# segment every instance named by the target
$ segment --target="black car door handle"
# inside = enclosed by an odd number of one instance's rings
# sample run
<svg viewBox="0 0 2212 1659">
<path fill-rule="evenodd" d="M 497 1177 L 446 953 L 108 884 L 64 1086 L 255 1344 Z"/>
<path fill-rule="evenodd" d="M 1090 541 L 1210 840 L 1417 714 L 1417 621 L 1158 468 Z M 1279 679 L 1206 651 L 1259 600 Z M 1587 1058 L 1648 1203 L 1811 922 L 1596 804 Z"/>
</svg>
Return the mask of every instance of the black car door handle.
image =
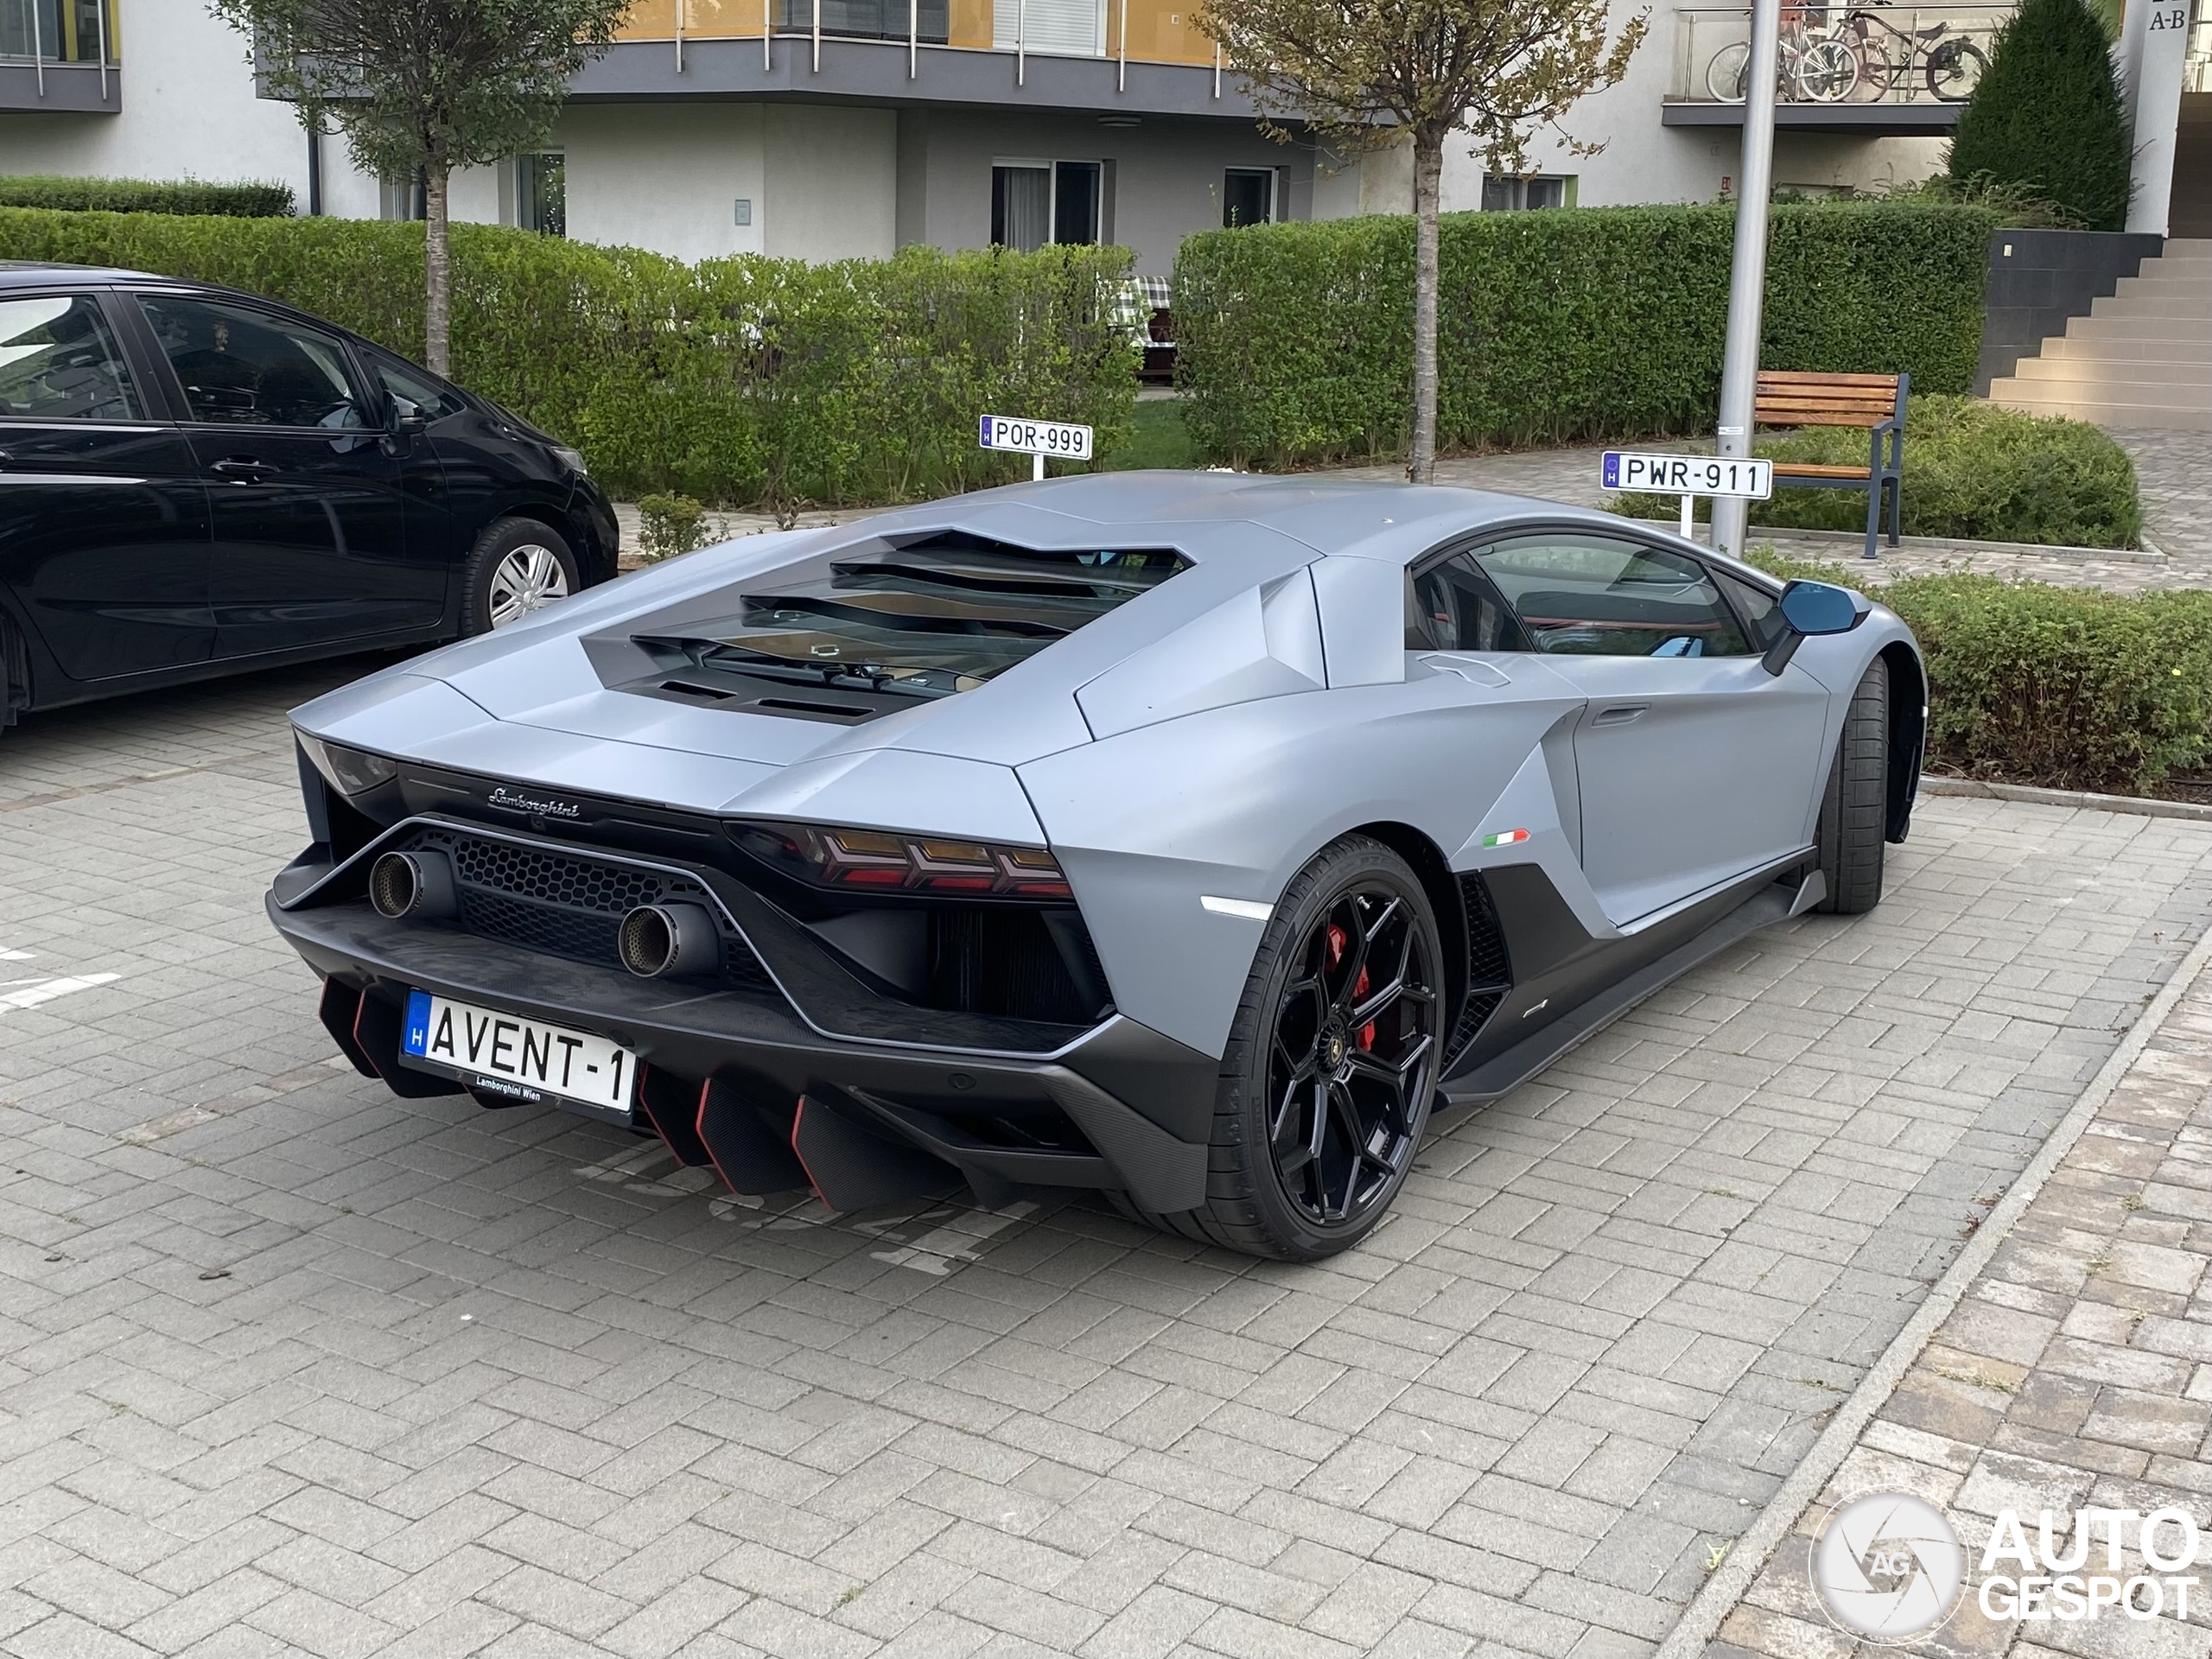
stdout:
<svg viewBox="0 0 2212 1659">
<path fill-rule="evenodd" d="M 273 465 L 250 456 L 232 456 L 211 463 L 209 470 L 223 476 L 242 481 L 255 481 L 275 475 L 280 469 Z"/>
</svg>

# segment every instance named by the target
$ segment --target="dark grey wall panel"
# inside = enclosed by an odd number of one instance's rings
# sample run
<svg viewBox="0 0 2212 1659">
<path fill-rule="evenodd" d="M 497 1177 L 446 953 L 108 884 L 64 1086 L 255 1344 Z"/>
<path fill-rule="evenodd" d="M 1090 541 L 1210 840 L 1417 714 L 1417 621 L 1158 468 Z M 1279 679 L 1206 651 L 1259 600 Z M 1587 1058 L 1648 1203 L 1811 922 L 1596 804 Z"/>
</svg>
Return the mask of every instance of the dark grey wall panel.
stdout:
<svg viewBox="0 0 2212 1659">
<path fill-rule="evenodd" d="M 1990 241 L 1985 324 L 1975 385 L 1977 394 L 1986 396 L 1993 379 L 2010 375 L 2019 358 L 2036 356 L 2044 338 L 2063 334 L 2070 319 L 2089 314 L 2094 299 L 2114 295 L 2119 279 L 2136 274 L 2143 260 L 2160 253 L 2164 239 L 2158 235 L 2034 229 L 1999 229 Z"/>
</svg>

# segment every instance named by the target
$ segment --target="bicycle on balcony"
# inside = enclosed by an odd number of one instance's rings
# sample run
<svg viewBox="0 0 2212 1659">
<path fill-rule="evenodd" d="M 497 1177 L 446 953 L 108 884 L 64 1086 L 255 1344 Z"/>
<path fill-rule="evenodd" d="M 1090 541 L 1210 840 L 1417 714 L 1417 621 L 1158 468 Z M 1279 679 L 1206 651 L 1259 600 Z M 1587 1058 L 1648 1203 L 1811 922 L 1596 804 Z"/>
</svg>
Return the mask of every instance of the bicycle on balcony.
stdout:
<svg viewBox="0 0 2212 1659">
<path fill-rule="evenodd" d="M 1969 37 L 1953 34 L 1949 24 L 1942 21 L 1921 28 L 1918 10 L 1912 10 L 1907 26 L 1901 27 L 1882 13 L 1892 0 L 1867 0 L 1866 5 L 1847 13 L 1838 32 L 1856 59 L 1859 85 L 1876 101 L 1897 92 L 1910 99 L 1916 71 L 1932 99 L 1949 103 L 1964 102 L 1987 67 L 1986 55 Z"/>
<path fill-rule="evenodd" d="M 1777 54 L 1777 99 L 1783 102 L 1839 102 L 1849 97 L 1859 83 L 1859 55 L 1827 24 L 1825 9 L 1791 4 L 1783 9 Z M 1722 47 L 1707 64 L 1705 78 L 1708 93 L 1719 103 L 1742 103 L 1748 98 L 1750 43 L 1738 41 Z"/>
</svg>

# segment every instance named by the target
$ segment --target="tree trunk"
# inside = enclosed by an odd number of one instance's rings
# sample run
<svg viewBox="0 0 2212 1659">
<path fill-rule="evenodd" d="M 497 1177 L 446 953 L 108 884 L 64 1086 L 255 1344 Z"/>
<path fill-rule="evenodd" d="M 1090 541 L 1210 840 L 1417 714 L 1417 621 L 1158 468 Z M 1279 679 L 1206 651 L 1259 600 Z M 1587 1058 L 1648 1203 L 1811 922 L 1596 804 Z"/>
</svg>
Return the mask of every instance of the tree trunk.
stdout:
<svg viewBox="0 0 2212 1659">
<path fill-rule="evenodd" d="M 424 175 L 426 270 L 425 364 L 435 374 L 450 378 L 451 274 L 448 230 L 448 171 L 442 163 L 427 166 Z"/>
<path fill-rule="evenodd" d="M 1443 135 L 1417 129 L 1414 137 L 1414 208 L 1417 224 L 1416 285 L 1414 340 L 1414 419 L 1408 480 L 1417 485 L 1433 483 L 1438 394 L 1439 210 Z"/>
</svg>

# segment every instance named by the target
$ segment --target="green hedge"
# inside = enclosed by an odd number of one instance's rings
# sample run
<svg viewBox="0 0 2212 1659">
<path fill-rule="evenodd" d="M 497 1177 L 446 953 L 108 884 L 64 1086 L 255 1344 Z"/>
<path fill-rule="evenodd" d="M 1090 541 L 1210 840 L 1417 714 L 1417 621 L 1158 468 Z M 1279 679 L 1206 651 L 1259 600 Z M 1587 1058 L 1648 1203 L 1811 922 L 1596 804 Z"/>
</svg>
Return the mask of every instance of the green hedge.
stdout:
<svg viewBox="0 0 2212 1659">
<path fill-rule="evenodd" d="M 2173 772 L 2199 770 L 2212 756 L 2212 591 L 2179 590 L 2126 594 L 1966 574 L 1904 577 L 1876 591 L 1912 628 L 1926 658 L 1929 677 L 1929 761 L 1933 769 L 1993 781 L 2146 795 Z M 1848 570 L 1764 557 L 1755 561 L 1776 574 L 1851 583 Z"/>
<path fill-rule="evenodd" d="M 890 259 L 815 265 L 753 256 L 691 265 L 638 250 L 597 247 L 496 226 L 454 226 L 455 378 L 581 448 L 601 480 L 619 495 L 672 491 L 731 505 L 870 503 L 943 495 L 1026 475 L 1029 461 L 978 449 L 976 418 L 984 412 L 1030 414 L 1093 424 L 1102 452 L 1127 437 L 1135 401 L 1134 352 L 1102 302 L 1132 263 L 1126 250 L 1053 247 L 1032 254 L 906 250 Z M 423 248 L 419 224 L 325 219 L 245 219 L 0 209 L 0 257 L 111 264 L 223 283 L 269 296 L 347 326 L 412 358 L 422 355 Z"/>
<path fill-rule="evenodd" d="M 270 182 L 218 183 L 197 181 L 165 181 L 47 175 L 0 175 L 0 207 L 245 217 L 289 217 L 295 213 L 295 198 L 289 186 Z"/>
<path fill-rule="evenodd" d="M 1440 246 L 1439 448 L 1444 450 L 1709 430 L 1718 395 L 1735 216 L 1729 207 L 1685 207 L 1444 215 Z M 1173 310 L 1188 426 L 1211 460 L 1274 467 L 1402 453 L 1410 406 L 1414 222 L 1409 217 L 1375 217 L 1205 232 L 1185 240 L 1177 264 Z M 1762 365 L 1828 372 L 1909 372 L 1924 391 L 1969 391 L 1980 346 L 1988 235 L 1999 217 L 1979 207 L 1853 202 L 1773 207 Z"/>
<path fill-rule="evenodd" d="M 2085 423 L 1998 408 L 1967 396 L 1912 397 L 1907 416 L 1901 528 L 1905 534 L 2056 545 L 2124 548 L 2134 546 L 2143 526 L 2135 474 L 2128 453 L 2101 429 Z M 1866 499 L 1860 492 L 1779 487 L 1770 500 L 1751 504 L 1753 524 L 1771 528 L 1864 530 Z M 1778 459 L 1829 464 L 1866 464 L 1869 444 L 1865 432 L 1848 428 L 1813 428 L 1757 437 L 1754 453 Z M 1616 499 L 1613 510 L 1647 518 L 1675 518 L 1680 498 L 1624 494 Z M 1699 517 L 1709 519 L 1711 502 L 1700 500 Z"/>
</svg>

